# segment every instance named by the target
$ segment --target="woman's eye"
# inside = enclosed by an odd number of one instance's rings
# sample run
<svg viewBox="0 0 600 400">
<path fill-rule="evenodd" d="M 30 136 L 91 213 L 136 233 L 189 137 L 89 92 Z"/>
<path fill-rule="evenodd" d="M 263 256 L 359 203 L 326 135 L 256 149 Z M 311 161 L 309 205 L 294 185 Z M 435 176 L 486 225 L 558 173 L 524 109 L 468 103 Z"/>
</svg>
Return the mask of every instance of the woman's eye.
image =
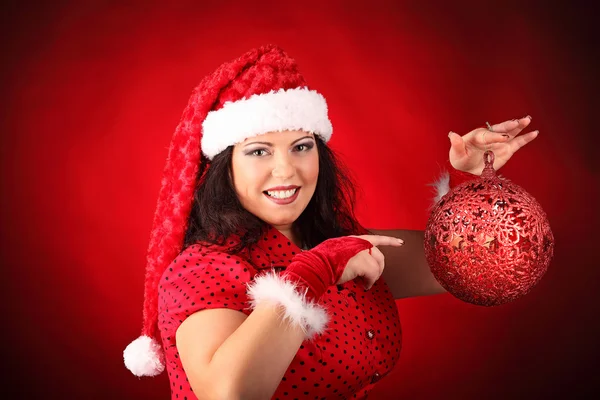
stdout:
<svg viewBox="0 0 600 400">
<path fill-rule="evenodd" d="M 300 152 L 302 152 L 310 150 L 313 146 L 314 145 L 306 143 L 304 144 L 300 144 L 296 146 L 296 150 Z"/>
<path fill-rule="evenodd" d="M 250 155 L 257 156 L 264 156 L 266 153 L 267 152 L 263 149 L 256 149 L 251 152 Z"/>
</svg>

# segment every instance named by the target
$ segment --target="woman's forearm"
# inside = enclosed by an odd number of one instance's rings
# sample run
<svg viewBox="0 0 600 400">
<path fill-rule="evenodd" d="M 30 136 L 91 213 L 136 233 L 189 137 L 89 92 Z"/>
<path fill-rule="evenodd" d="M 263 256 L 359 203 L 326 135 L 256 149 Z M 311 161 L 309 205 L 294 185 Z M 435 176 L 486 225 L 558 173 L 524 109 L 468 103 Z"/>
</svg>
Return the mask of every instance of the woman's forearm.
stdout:
<svg viewBox="0 0 600 400">
<path fill-rule="evenodd" d="M 390 289 L 395 299 L 420 296 L 424 296 L 445 293 L 446 291 L 438 282 L 433 275 L 425 258 L 423 242 L 424 238 L 424 232 L 417 230 L 381 230 L 369 229 L 373 234 L 394 236 L 404 240 L 404 245 L 400 247 L 385 246 L 380 248 L 385 257 L 385 268 L 383 273 L 383 277 Z"/>
<path fill-rule="evenodd" d="M 299 327 L 282 320 L 283 309 L 277 304 L 265 302 L 257 306 L 244 322 L 227 338 L 214 354 L 209 366 L 212 371 L 212 375 L 221 379 L 225 378 L 225 391 L 227 399 L 266 399 L 272 396 L 306 336 Z"/>
</svg>

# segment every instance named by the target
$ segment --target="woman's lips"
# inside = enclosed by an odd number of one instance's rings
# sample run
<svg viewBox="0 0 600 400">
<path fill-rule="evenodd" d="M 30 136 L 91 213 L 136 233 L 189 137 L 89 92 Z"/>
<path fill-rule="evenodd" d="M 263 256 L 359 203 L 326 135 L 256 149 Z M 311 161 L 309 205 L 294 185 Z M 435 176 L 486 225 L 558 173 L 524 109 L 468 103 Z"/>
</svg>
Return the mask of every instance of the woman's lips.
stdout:
<svg viewBox="0 0 600 400">
<path fill-rule="evenodd" d="M 295 192 L 291 197 L 282 199 L 273 197 L 268 195 L 268 193 L 264 192 L 263 193 L 268 199 L 279 205 L 284 205 L 289 204 L 295 201 L 298 196 L 299 192 L 301 188 L 298 187 Z"/>
</svg>

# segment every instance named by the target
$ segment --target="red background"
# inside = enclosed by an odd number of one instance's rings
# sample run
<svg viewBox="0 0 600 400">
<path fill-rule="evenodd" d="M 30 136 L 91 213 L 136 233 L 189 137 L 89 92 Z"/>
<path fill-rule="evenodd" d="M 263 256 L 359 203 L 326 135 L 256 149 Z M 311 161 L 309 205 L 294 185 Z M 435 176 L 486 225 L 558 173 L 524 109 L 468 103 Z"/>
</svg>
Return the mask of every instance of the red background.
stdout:
<svg viewBox="0 0 600 400">
<path fill-rule="evenodd" d="M 332 144 L 354 171 L 362 193 L 357 209 L 362 222 L 370 228 L 424 229 L 432 191 L 425 185 L 436 177 L 449 149 L 448 130 L 463 134 L 477 126 L 531 114 L 532 128 L 541 130 L 538 138 L 515 155 L 501 172 L 535 196 L 547 212 L 556 240 L 555 256 L 545 277 L 529 295 L 513 303 L 492 309 L 472 306 L 445 295 L 398 301 L 404 330 L 404 346 L 397 370 L 374 390 L 372 398 L 461 399 L 550 398 L 559 394 L 572 396 L 598 390 L 598 285 L 600 274 L 593 246 L 597 243 L 598 166 L 593 139 L 597 129 L 590 117 L 598 91 L 591 90 L 595 71 L 589 53 L 593 39 L 590 12 L 574 5 L 551 9 L 545 2 L 502 2 L 503 6 L 483 6 L 480 2 L 370 1 L 350 6 L 351 2 L 220 2 L 212 5 L 190 1 L 164 5 L 118 5 L 107 2 L 55 2 L 51 5 L 5 5 L 2 14 L 1 200 L 2 252 L 2 326 L 7 376 L 20 398 L 46 397 L 99 399 L 112 398 L 166 399 L 169 392 L 166 376 L 137 380 L 122 365 L 122 349 L 140 333 L 145 252 L 168 142 L 194 85 L 220 64 L 260 44 L 277 43 L 296 59 L 309 83 L 327 97 L 334 129 Z"/>
</svg>

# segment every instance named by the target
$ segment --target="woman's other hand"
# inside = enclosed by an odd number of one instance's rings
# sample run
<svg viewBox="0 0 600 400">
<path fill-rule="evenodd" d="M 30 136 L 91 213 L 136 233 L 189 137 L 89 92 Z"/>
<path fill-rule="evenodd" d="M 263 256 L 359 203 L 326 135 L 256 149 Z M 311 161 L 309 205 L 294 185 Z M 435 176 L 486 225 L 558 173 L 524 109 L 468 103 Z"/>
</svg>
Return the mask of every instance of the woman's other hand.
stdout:
<svg viewBox="0 0 600 400">
<path fill-rule="evenodd" d="M 539 132 L 537 130 L 518 136 L 531 122 L 531 117 L 527 116 L 516 120 L 510 120 L 497 124 L 491 126 L 491 130 L 487 128 L 477 128 L 462 136 L 454 132 L 450 132 L 449 136 L 451 143 L 451 147 L 449 153 L 449 160 L 453 167 L 458 170 L 476 175 L 481 175 L 484 167 L 483 155 L 486 150 L 491 150 L 494 154 L 494 169 L 498 170 L 521 148 L 536 138 Z"/>
<path fill-rule="evenodd" d="M 358 277 L 362 277 L 364 281 L 365 290 L 370 289 L 383 273 L 385 266 L 385 259 L 383 254 L 376 246 L 399 246 L 403 245 L 403 241 L 397 237 L 374 235 L 362 235 L 360 236 L 353 236 L 370 242 L 374 246 L 370 249 L 361 251 L 349 260 L 343 272 L 341 277 L 336 284 L 342 284 Z"/>
</svg>

